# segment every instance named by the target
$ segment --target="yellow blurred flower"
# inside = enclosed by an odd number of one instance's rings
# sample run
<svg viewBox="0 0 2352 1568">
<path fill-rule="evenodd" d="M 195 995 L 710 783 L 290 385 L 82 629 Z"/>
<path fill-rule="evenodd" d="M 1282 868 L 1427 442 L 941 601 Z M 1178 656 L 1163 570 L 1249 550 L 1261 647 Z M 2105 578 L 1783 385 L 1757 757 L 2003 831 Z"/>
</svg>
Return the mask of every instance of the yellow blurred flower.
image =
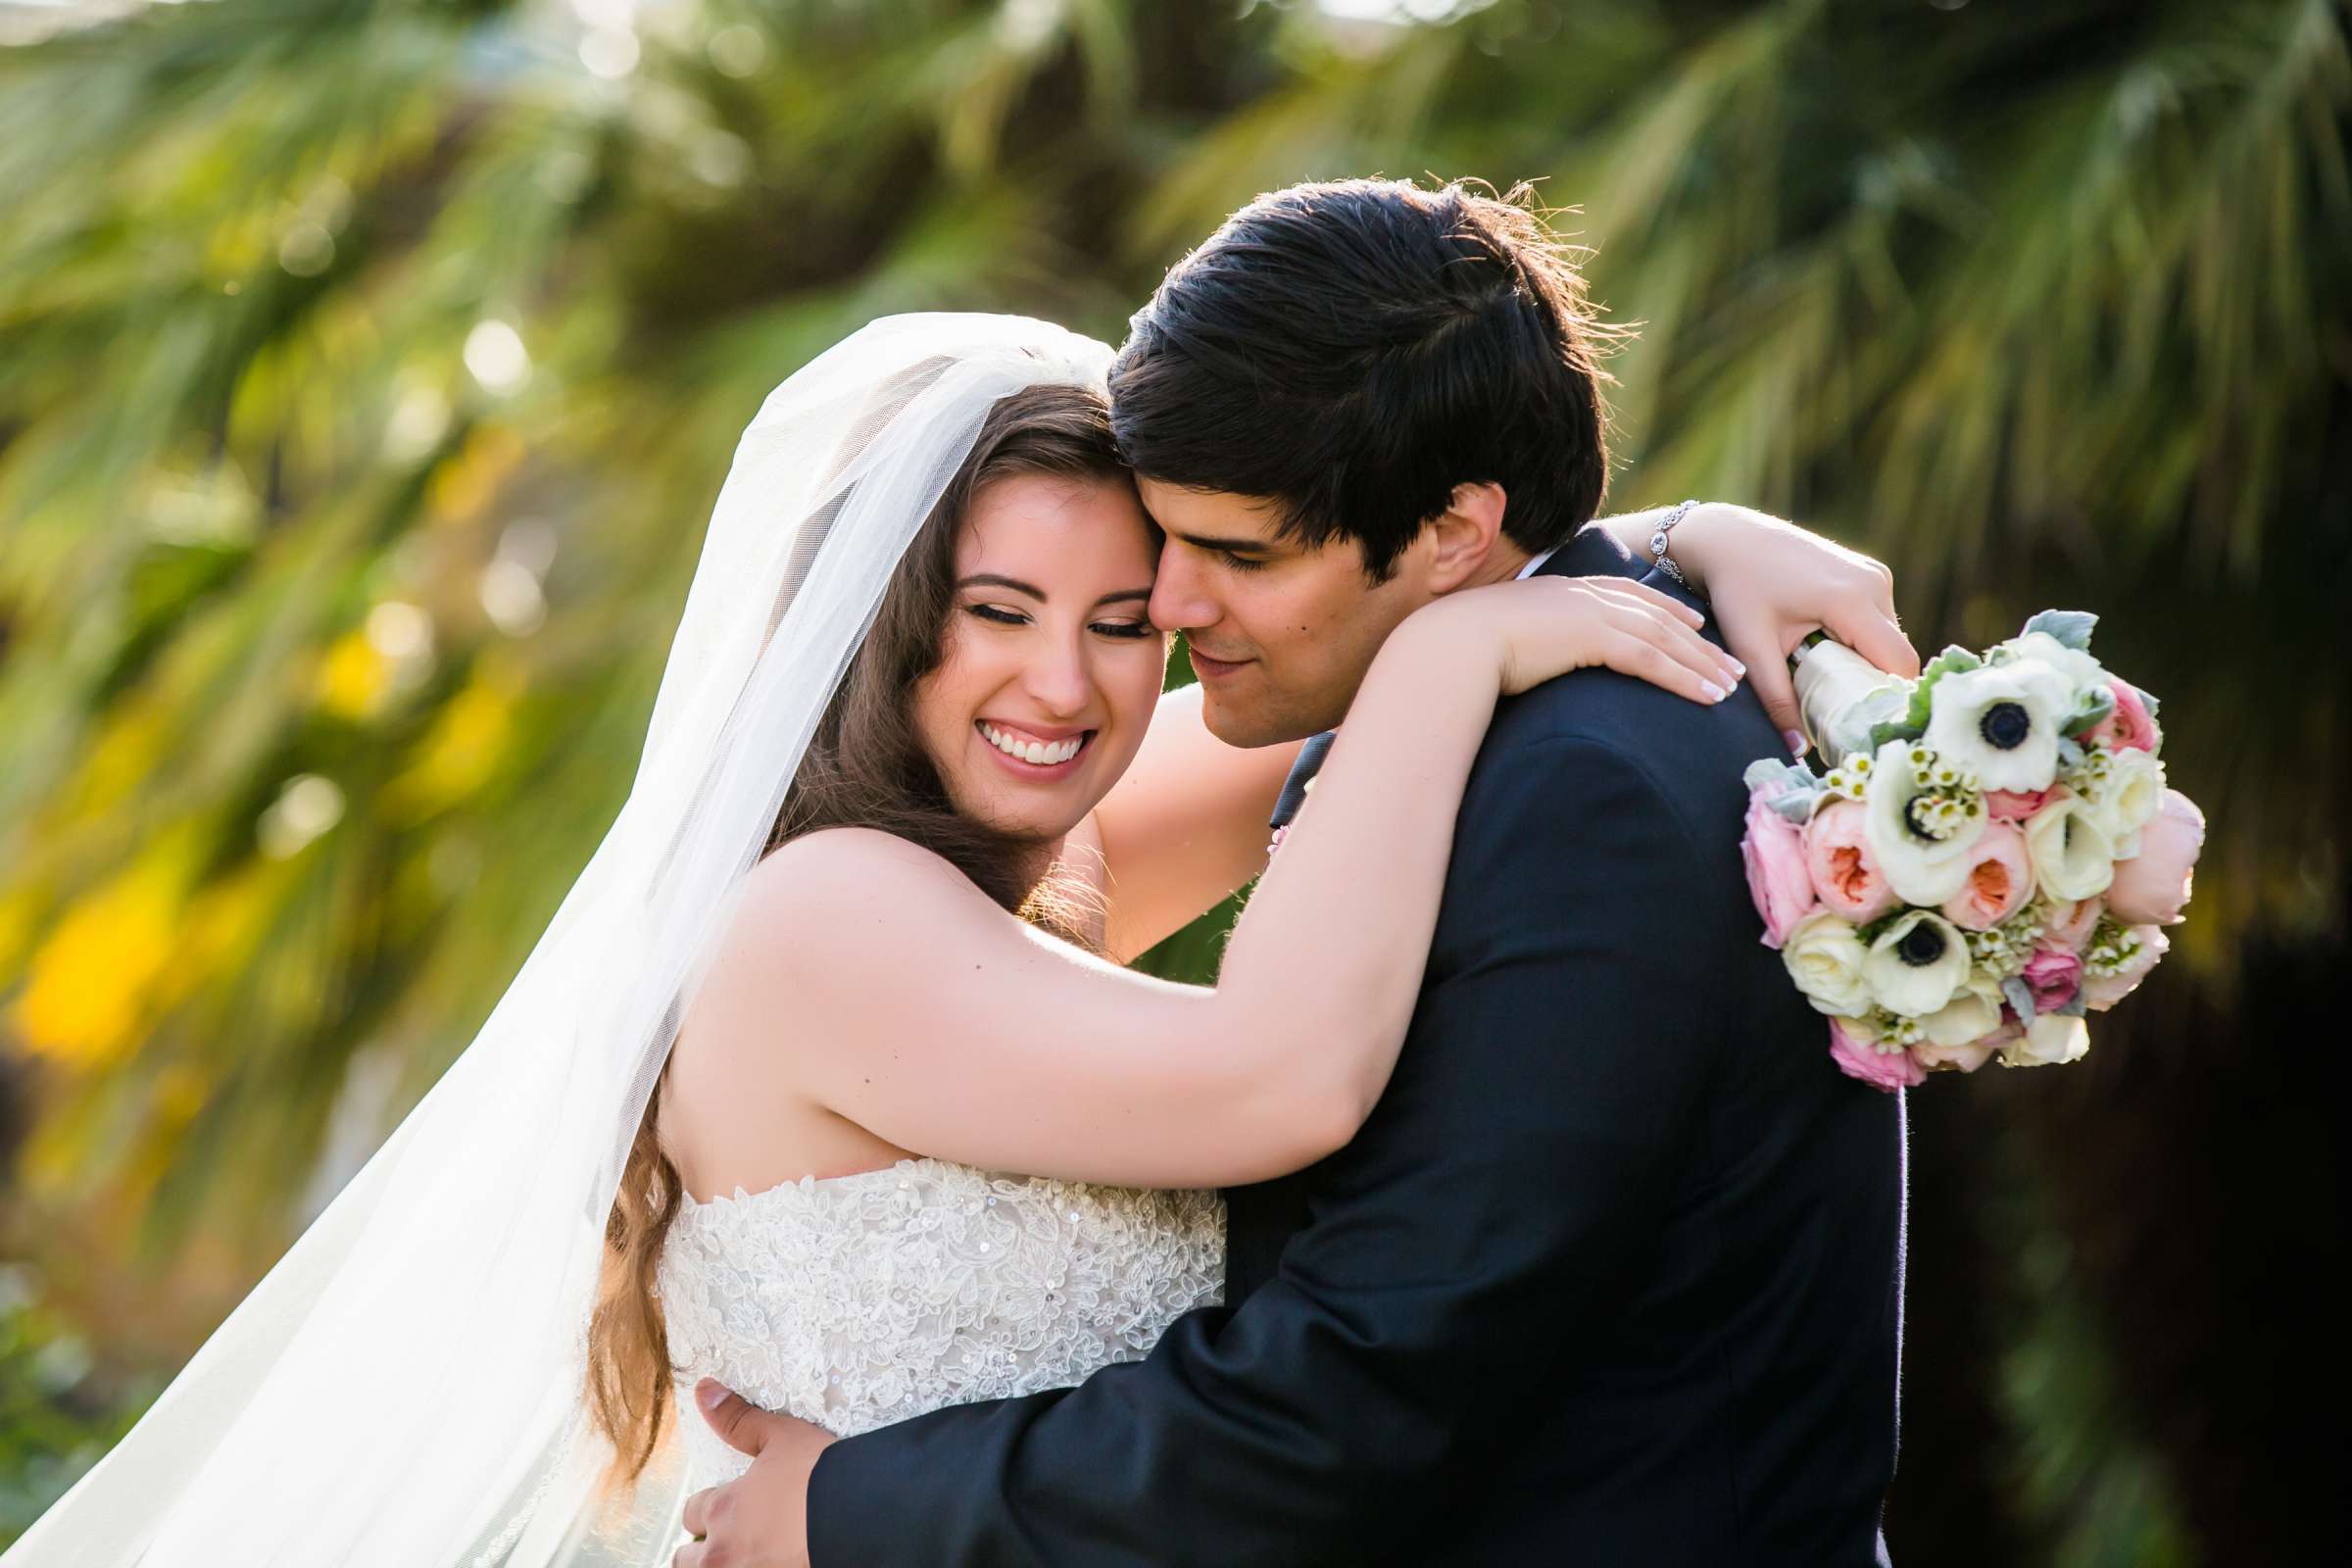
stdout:
<svg viewBox="0 0 2352 1568">
<path fill-rule="evenodd" d="M 521 691 L 518 679 L 487 661 L 440 710 L 410 766 L 387 784 L 379 801 L 382 811 L 396 819 L 414 821 L 427 817 L 481 788 L 494 775 L 512 737 L 514 712 Z"/>
<path fill-rule="evenodd" d="M 320 657 L 313 682 L 314 694 L 321 709 L 337 717 L 359 720 L 374 714 L 392 689 L 395 663 L 377 651 L 364 630 L 355 629 L 336 639 Z"/>
<path fill-rule="evenodd" d="M 507 425 L 484 424 L 471 431 L 460 452 L 436 470 L 427 485 L 425 502 L 436 521 L 446 524 L 462 523 L 476 517 L 495 497 L 528 451 L 522 437 Z"/>
<path fill-rule="evenodd" d="M 74 903 L 31 955 L 25 987 L 11 1007 L 15 1024 L 31 1052 L 86 1067 L 114 1061 L 134 1046 L 151 1020 L 171 968 L 192 858 L 184 839 L 149 852 L 125 870 Z"/>
</svg>

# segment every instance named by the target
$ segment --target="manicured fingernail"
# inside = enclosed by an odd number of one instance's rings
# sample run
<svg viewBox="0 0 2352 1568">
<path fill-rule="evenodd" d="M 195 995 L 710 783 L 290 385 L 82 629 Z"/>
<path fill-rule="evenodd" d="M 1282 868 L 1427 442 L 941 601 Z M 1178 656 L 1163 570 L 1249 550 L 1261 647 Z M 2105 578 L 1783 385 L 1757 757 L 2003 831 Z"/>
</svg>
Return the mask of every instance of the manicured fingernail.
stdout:
<svg viewBox="0 0 2352 1568">
<path fill-rule="evenodd" d="M 723 1386 L 711 1379 L 704 1379 L 699 1382 L 696 1389 L 696 1399 L 707 1409 L 715 1410 L 724 1400 L 727 1391 Z"/>
<path fill-rule="evenodd" d="M 1710 702 L 1720 702 L 1728 696 L 1728 691 L 1714 682 L 1702 678 L 1702 690 L 1707 696 Z"/>
<path fill-rule="evenodd" d="M 1792 757 L 1801 759 L 1809 749 L 1809 744 L 1803 734 L 1797 730 L 1791 729 L 1783 732 L 1783 738 L 1789 750 Z"/>
</svg>

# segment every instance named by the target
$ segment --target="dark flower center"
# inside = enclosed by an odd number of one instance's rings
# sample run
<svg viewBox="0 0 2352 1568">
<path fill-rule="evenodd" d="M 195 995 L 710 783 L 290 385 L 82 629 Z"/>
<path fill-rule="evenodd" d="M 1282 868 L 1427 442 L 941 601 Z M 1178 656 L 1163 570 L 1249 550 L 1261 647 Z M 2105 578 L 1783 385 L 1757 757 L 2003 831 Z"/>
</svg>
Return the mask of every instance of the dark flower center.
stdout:
<svg viewBox="0 0 2352 1568">
<path fill-rule="evenodd" d="M 1925 967 L 1937 961 L 1946 952 L 1946 941 L 1940 931 L 1933 924 L 1923 920 L 1911 928 L 1896 945 L 1896 953 L 1907 965 Z"/>
<path fill-rule="evenodd" d="M 2030 715 L 2023 706 L 2015 702 L 2001 702 L 1993 705 L 1984 711 L 1980 720 L 1980 733 L 1987 744 L 1999 750 L 2011 750 L 2022 746 L 2031 735 L 2032 723 Z"/>
</svg>

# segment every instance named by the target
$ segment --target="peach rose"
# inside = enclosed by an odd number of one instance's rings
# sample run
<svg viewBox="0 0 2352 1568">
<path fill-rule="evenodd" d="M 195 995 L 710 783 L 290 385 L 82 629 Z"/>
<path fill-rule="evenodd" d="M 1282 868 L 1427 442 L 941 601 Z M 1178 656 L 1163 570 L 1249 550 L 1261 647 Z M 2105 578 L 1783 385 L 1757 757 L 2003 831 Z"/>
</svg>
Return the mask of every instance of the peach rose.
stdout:
<svg viewBox="0 0 2352 1568">
<path fill-rule="evenodd" d="M 1923 1082 L 1925 1073 L 1906 1051 L 1880 1053 L 1865 1033 L 1848 1028 L 1850 1020 L 1833 1017 L 1831 1055 L 1839 1069 L 1849 1077 L 1890 1093 Z"/>
<path fill-rule="evenodd" d="M 1866 807 L 1854 801 L 1840 800 L 1828 804 L 1816 813 L 1804 831 L 1805 857 L 1812 887 L 1823 905 L 1857 927 L 1894 909 L 1900 902 L 1886 882 L 1866 841 Z"/>
<path fill-rule="evenodd" d="M 2106 894 L 2107 910 L 2119 923 L 2168 925 L 2183 919 L 2182 907 L 2190 897 L 2194 867 L 2206 833 L 2202 811 L 2186 796 L 2168 788 L 2164 793 L 2158 813 L 2141 827 L 2141 847 L 2137 856 L 2116 863 L 2113 881 Z"/>
<path fill-rule="evenodd" d="M 1964 887 L 1941 906 L 1944 916 L 1964 930 L 1987 930 L 2010 918 L 2029 899 L 2034 889 L 2025 838 L 2013 824 L 1997 821 L 1987 823 L 1972 855 L 1975 862 Z"/>
<path fill-rule="evenodd" d="M 2105 897 L 2095 895 L 2087 899 L 2056 902 L 2050 905 L 2044 923 L 2043 937 L 2050 942 L 2080 953 L 2091 942 L 2105 907 Z"/>
<path fill-rule="evenodd" d="M 1760 790 L 1751 793 L 1741 850 L 1749 891 L 1765 926 L 1762 944 L 1780 950 L 1789 930 L 1816 908 L 1817 901 L 1807 865 L 1803 829 L 1767 805 L 1767 792 Z"/>
</svg>

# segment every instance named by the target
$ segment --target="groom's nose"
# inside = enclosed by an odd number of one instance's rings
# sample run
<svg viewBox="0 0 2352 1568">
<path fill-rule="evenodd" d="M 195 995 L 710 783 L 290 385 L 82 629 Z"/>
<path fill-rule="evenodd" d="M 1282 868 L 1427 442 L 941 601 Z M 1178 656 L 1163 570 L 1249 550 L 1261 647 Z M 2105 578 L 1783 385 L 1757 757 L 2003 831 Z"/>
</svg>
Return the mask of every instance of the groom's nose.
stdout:
<svg viewBox="0 0 2352 1568">
<path fill-rule="evenodd" d="M 1205 591 L 1202 579 L 1189 559 L 1191 553 L 1170 540 L 1163 548 L 1146 613 L 1154 625 L 1167 632 L 1207 626 L 1221 617 L 1221 609 Z"/>
</svg>

